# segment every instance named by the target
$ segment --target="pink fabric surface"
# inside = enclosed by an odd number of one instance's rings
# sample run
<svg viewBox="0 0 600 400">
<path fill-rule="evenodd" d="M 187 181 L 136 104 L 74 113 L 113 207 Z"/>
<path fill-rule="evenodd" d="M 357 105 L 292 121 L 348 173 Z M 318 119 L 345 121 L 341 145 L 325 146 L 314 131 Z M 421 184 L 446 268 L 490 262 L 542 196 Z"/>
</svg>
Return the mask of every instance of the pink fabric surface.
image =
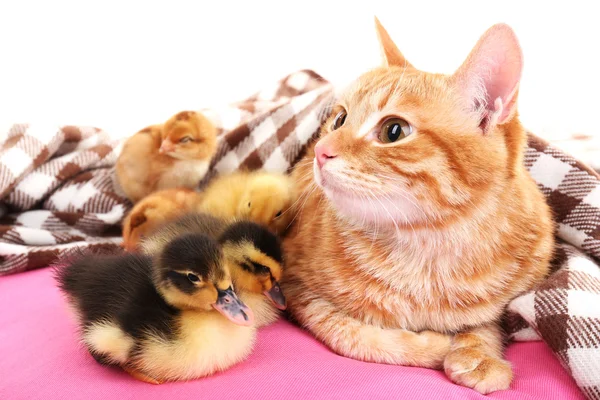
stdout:
<svg viewBox="0 0 600 400">
<path fill-rule="evenodd" d="M 136 381 L 118 369 L 102 367 L 78 344 L 75 326 L 61 296 L 53 281 L 49 268 L 0 278 L 0 400 L 40 399 L 210 399 L 312 399 L 472 399 L 485 398 L 474 391 L 452 384 L 442 372 L 424 369 L 365 363 L 337 356 L 303 330 L 283 320 L 261 330 L 255 352 L 248 360 L 220 374 L 196 381 L 172 383 L 155 386 Z M 494 393 L 486 397 L 494 399 L 584 399 L 573 381 L 543 342 L 510 344 L 506 355 L 514 365 L 515 379 L 510 390 Z"/>
</svg>

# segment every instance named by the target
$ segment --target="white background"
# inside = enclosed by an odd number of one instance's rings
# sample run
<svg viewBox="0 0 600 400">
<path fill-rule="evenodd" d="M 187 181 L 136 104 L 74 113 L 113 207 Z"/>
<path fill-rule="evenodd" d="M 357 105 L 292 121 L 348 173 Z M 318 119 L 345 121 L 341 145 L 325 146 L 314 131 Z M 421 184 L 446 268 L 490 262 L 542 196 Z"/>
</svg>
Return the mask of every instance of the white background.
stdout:
<svg viewBox="0 0 600 400">
<path fill-rule="evenodd" d="M 83 124 L 99 126 L 118 136 L 129 135 L 148 124 L 158 122 L 183 109 L 195 109 L 241 99 L 270 82 L 300 68 L 311 68 L 340 85 L 378 63 L 379 51 L 373 27 L 373 15 L 377 14 L 407 58 L 417 67 L 427 71 L 451 73 L 464 59 L 480 35 L 495 22 L 506 22 L 512 26 L 520 39 L 525 55 L 525 68 L 520 96 L 520 113 L 526 126 L 545 137 L 555 138 L 574 133 L 597 134 L 600 85 L 600 27 L 596 1 L 535 2 L 531 1 L 382 1 L 364 0 L 353 4 L 349 1 L 208 1 L 137 2 L 131 1 L 52 1 L 38 2 L 0 0 L 0 129 L 14 122 L 29 122 L 42 119 L 64 124 Z"/>
</svg>

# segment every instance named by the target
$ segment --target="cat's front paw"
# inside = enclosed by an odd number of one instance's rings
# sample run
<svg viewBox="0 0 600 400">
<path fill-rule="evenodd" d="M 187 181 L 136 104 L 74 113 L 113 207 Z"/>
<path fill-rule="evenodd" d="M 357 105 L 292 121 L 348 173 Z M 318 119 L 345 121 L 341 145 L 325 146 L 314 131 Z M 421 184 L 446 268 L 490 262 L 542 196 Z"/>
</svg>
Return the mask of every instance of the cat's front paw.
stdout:
<svg viewBox="0 0 600 400">
<path fill-rule="evenodd" d="M 447 356 L 444 362 L 444 369 L 446 374 L 451 380 L 457 384 L 471 388 L 483 394 L 487 394 L 495 391 L 508 389 L 512 380 L 513 375 L 511 367 L 507 361 L 487 355 L 479 349 L 470 347 L 463 347 L 451 351 Z"/>
<path fill-rule="evenodd" d="M 419 356 L 419 358 L 427 360 L 427 362 L 420 365 L 435 369 L 442 369 L 444 364 L 445 359 L 449 353 L 451 346 L 451 337 L 445 334 L 432 331 L 423 331 L 418 333 L 418 337 L 423 340 L 422 344 L 424 349 L 425 356 Z"/>
</svg>

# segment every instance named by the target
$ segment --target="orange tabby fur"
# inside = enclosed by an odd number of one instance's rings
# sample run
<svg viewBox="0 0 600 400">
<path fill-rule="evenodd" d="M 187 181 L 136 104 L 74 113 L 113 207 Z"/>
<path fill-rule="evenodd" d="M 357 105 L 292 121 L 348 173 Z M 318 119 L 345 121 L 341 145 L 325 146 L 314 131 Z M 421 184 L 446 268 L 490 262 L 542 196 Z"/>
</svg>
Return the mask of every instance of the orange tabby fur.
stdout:
<svg viewBox="0 0 600 400">
<path fill-rule="evenodd" d="M 216 129 L 212 123 L 200 113 L 191 111 L 183 111 L 172 117 L 162 125 L 154 125 L 146 128 L 137 133 L 127 140 L 116 164 L 116 171 L 118 180 L 127 197 L 135 203 L 156 190 L 180 187 L 195 188 L 207 172 L 210 161 L 216 150 Z"/>
<path fill-rule="evenodd" d="M 295 204 L 297 217 L 284 242 L 287 266 L 283 284 L 292 316 L 338 354 L 367 361 L 444 368 L 450 380 L 485 393 L 508 388 L 512 378 L 511 366 L 502 358 L 502 336 L 498 322 L 509 301 L 541 281 L 547 273 L 553 246 L 553 222 L 543 196 L 522 165 L 526 134 L 517 117 L 516 100 L 522 62 L 520 49 L 512 30 L 505 25 L 495 25 L 483 35 L 467 60 L 453 76 L 420 72 L 405 60 L 381 25 L 376 21 L 385 65 L 361 76 L 340 98 L 317 143 L 295 169 L 292 176 L 301 195 Z M 407 138 L 386 145 L 377 140 L 382 125 L 391 116 L 406 119 L 414 131 Z M 342 125 L 333 131 L 335 117 L 344 110 L 348 113 Z"/>
<path fill-rule="evenodd" d="M 199 207 L 201 199 L 201 195 L 193 190 L 185 188 L 178 188 L 176 189 L 168 189 L 156 192 L 146 197 L 136 204 L 124 220 L 123 225 L 123 246 L 126 250 L 131 251 L 137 250 L 139 244 L 142 239 L 150 234 L 163 224 L 179 217 L 188 212 L 199 211 Z"/>
</svg>

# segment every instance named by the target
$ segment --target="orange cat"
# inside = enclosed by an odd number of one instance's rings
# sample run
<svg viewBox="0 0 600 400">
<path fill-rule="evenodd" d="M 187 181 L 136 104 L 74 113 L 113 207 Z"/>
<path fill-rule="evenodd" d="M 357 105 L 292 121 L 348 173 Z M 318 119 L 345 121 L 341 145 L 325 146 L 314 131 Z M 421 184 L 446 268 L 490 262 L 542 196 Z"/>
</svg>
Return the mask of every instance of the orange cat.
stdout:
<svg viewBox="0 0 600 400">
<path fill-rule="evenodd" d="M 199 211 L 199 207 L 201 200 L 201 195 L 193 190 L 185 188 L 179 188 L 175 189 L 168 189 L 156 192 L 144 198 L 134 206 L 123 222 L 123 246 L 126 250 L 131 251 L 137 250 L 140 241 L 163 224 L 179 217 L 188 212 Z"/>
<path fill-rule="evenodd" d="M 208 169 L 210 161 L 216 150 L 216 129 L 212 123 L 200 113 L 189 111 L 184 111 L 175 115 L 162 125 L 155 125 L 145 128 L 128 139 L 123 148 L 116 165 L 116 171 L 118 180 L 127 197 L 134 203 L 153 192 L 157 190 L 179 187 L 195 188 L 205 175 Z"/>
<path fill-rule="evenodd" d="M 484 393 L 508 388 L 512 378 L 511 366 L 503 359 L 502 336 L 498 322 L 508 302 L 537 283 L 547 274 L 553 246 L 553 224 L 545 199 L 522 165 L 526 136 L 517 116 L 516 102 L 522 67 L 522 53 L 513 31 L 506 25 L 495 25 L 484 34 L 462 66 L 451 76 L 421 72 L 408 63 L 376 20 L 385 65 L 361 76 L 340 98 L 329 121 L 323 125 L 320 140 L 292 174 L 301 193 L 297 218 L 284 242 L 287 265 L 284 288 L 293 317 L 337 353 L 364 361 L 443 368 L 451 380 Z"/>
</svg>

